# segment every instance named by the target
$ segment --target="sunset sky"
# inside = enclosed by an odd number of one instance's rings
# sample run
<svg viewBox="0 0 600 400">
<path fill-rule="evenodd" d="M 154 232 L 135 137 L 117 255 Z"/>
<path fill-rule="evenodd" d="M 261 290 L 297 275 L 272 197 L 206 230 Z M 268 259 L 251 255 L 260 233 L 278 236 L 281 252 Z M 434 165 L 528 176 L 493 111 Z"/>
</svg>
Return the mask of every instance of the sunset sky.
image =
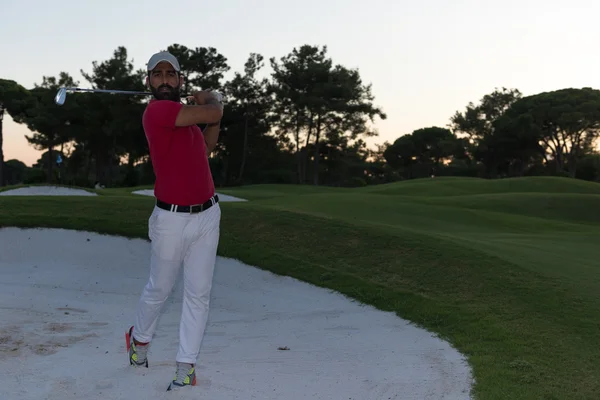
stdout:
<svg viewBox="0 0 600 400">
<path fill-rule="evenodd" d="M 14 80 L 28 88 L 42 81 L 42 76 L 67 71 L 80 81 L 81 87 L 89 87 L 78 71 L 91 72 L 92 62 L 107 60 L 118 46 L 126 46 L 137 68 L 142 68 L 151 54 L 174 43 L 195 47 L 214 47 L 227 57 L 232 72 L 241 70 L 250 52 L 257 52 L 268 58 L 280 58 L 302 44 L 327 45 L 333 62 L 359 69 L 364 82 L 372 84 L 376 103 L 388 114 L 388 120 L 376 122 L 380 136 L 369 143 L 391 142 L 401 135 L 426 126 L 445 126 L 453 114 L 498 87 L 517 88 L 525 95 L 569 87 L 600 87 L 600 55 L 595 46 L 600 33 L 597 17 L 600 13 L 600 2 L 575 0 L 569 1 L 508 0 L 501 2 L 466 0 L 385 1 L 329 0 L 282 1 L 266 0 L 255 2 L 237 0 L 168 2 L 152 0 L 86 2 L 70 0 L 40 1 L 22 0 L 0 2 L 0 47 L 1 53 L 0 78 Z M 31 166 L 41 155 L 29 145 L 23 136 L 30 133 L 26 127 L 15 124 L 9 116 L 4 117 L 4 160 L 16 158 Z"/>
</svg>

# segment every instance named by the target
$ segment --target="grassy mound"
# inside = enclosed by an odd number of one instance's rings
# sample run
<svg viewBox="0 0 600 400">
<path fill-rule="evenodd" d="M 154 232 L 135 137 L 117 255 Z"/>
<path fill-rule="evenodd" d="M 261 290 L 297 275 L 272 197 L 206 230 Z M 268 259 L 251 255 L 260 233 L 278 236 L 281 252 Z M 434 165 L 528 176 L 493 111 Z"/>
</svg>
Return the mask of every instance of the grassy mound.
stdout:
<svg viewBox="0 0 600 400">
<path fill-rule="evenodd" d="M 481 399 L 597 399 L 600 392 L 600 268 L 600 220 L 595 212 L 600 201 L 594 183 L 547 178 L 523 178 L 507 182 L 457 178 L 408 182 L 357 189 L 343 189 L 277 185 L 261 185 L 225 190 L 221 192 L 254 200 L 246 203 L 224 203 L 220 254 L 341 292 L 359 300 L 393 312 L 441 335 L 468 357 L 475 374 L 474 394 Z M 147 220 L 153 205 L 153 198 L 130 195 L 131 189 L 95 198 L 0 198 L 0 225 L 63 227 L 146 238 Z M 421 195 L 406 195 L 391 188 L 405 185 L 420 188 Z"/>
<path fill-rule="evenodd" d="M 476 178 L 438 177 L 433 179 L 429 178 L 404 181 L 381 185 L 371 186 L 358 189 L 364 192 L 392 195 L 417 196 L 447 196 L 481 194 L 500 193 L 567 193 L 600 194 L 600 184 L 592 182 L 559 177 L 528 177 L 491 180 Z"/>
<path fill-rule="evenodd" d="M 592 211 L 600 209 L 600 194 L 562 193 L 499 193 L 497 194 L 467 195 L 444 197 L 433 197 L 420 200 L 429 205 L 447 206 L 465 209 L 493 211 L 526 217 L 534 217 L 575 223 L 596 225 L 600 223 L 600 213 Z"/>
</svg>

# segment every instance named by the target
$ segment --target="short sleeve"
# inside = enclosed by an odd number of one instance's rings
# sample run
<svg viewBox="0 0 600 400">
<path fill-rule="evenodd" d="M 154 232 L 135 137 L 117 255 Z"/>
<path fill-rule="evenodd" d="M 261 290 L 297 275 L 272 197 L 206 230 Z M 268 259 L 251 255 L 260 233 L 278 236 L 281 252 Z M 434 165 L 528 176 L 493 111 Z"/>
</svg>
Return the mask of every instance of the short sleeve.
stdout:
<svg viewBox="0 0 600 400">
<path fill-rule="evenodd" d="M 174 129 L 176 127 L 175 123 L 179 112 L 183 106 L 183 104 L 178 102 L 166 100 L 153 100 L 148 105 L 145 113 L 144 114 L 144 125 L 152 125 L 153 127 L 160 128 Z"/>
</svg>

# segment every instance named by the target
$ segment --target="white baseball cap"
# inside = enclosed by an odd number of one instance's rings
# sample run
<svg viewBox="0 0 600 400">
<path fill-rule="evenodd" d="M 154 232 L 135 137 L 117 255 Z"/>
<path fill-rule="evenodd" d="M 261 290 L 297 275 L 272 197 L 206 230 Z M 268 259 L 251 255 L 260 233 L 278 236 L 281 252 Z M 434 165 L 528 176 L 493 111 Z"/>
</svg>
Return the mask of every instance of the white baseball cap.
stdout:
<svg viewBox="0 0 600 400">
<path fill-rule="evenodd" d="M 150 71 L 154 69 L 160 62 L 165 61 L 171 64 L 176 71 L 180 73 L 180 66 L 178 61 L 176 57 L 170 53 L 166 51 L 162 51 L 154 54 L 150 58 L 147 64 L 147 70 Z"/>
</svg>

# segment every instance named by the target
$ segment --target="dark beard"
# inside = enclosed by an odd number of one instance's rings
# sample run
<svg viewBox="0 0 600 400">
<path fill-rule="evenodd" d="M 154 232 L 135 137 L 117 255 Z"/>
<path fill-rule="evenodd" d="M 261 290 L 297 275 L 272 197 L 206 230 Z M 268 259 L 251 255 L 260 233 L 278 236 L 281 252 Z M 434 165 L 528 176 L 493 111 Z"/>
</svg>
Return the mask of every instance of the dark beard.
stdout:
<svg viewBox="0 0 600 400">
<path fill-rule="evenodd" d="M 174 88 L 167 84 L 163 84 L 157 88 L 151 87 L 151 91 L 154 96 L 157 100 L 169 100 L 177 102 L 180 102 L 180 94 L 179 87 Z M 170 89 L 166 92 L 160 91 L 164 88 Z"/>
</svg>

